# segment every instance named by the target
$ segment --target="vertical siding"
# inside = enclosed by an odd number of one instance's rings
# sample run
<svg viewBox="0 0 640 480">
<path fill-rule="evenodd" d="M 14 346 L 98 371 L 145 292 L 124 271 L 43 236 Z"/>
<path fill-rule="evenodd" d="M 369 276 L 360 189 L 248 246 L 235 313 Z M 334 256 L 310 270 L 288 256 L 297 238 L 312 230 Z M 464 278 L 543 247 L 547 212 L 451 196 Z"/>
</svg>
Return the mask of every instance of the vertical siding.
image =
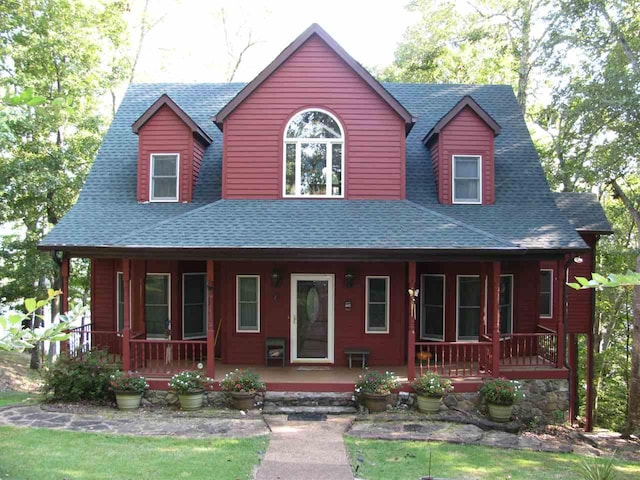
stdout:
<svg viewBox="0 0 640 480">
<path fill-rule="evenodd" d="M 436 186 L 436 190 L 438 193 L 438 198 L 440 203 L 449 203 L 444 201 L 441 195 L 444 193 L 441 184 L 442 180 L 440 174 L 440 165 L 442 161 L 440 157 L 440 142 L 439 137 L 431 143 L 430 150 L 434 175 L 434 178 Z"/>
<path fill-rule="evenodd" d="M 202 161 L 206 147 L 202 143 L 195 139 L 194 138 L 193 149 L 193 156 L 192 179 L 192 183 L 191 192 L 194 189 L 199 175 L 199 171 L 201 167 Z M 192 198 L 193 194 L 189 197 Z"/>
<path fill-rule="evenodd" d="M 437 141 L 440 143 L 438 152 L 440 156 L 439 160 L 440 166 L 439 171 L 438 192 L 440 203 L 452 204 L 452 155 L 482 155 L 482 204 L 493 204 L 495 200 L 494 179 L 494 133 L 479 116 L 467 106 L 449 123 L 442 130 Z"/>
<path fill-rule="evenodd" d="M 192 137 L 192 132 L 169 107 L 164 106 L 139 130 L 138 169 L 138 202 L 149 202 L 150 192 L 150 155 L 156 153 L 180 153 L 179 180 L 179 202 L 190 202 L 193 182 L 192 165 L 192 146 L 195 142 Z"/>
<path fill-rule="evenodd" d="M 91 263 L 91 280 L 92 288 L 91 297 L 92 323 L 95 330 L 106 331 L 115 331 L 117 327 L 116 324 L 117 299 L 116 290 L 116 272 L 114 260 L 108 259 L 93 259 Z"/>
<path fill-rule="evenodd" d="M 224 121 L 223 197 L 232 199 L 249 198 L 277 199 L 282 197 L 283 179 L 283 139 L 284 127 L 293 114 L 304 108 L 317 107 L 333 112 L 340 120 L 346 132 L 345 163 L 345 197 L 352 199 L 401 199 L 405 197 L 404 184 L 404 121 L 318 37 L 313 36 L 275 72 Z"/>
<path fill-rule="evenodd" d="M 569 305 L 568 322 L 568 333 L 590 333 L 593 306 L 592 299 L 595 293 L 593 289 L 579 290 L 568 288 L 567 296 Z M 582 264 L 571 264 L 568 275 L 570 281 L 575 282 L 575 276 L 590 278 L 594 269 L 592 252 L 584 253 L 580 256 L 584 259 Z M 593 249 L 596 243 L 596 239 L 593 235 L 581 234 L 586 243 Z"/>
</svg>

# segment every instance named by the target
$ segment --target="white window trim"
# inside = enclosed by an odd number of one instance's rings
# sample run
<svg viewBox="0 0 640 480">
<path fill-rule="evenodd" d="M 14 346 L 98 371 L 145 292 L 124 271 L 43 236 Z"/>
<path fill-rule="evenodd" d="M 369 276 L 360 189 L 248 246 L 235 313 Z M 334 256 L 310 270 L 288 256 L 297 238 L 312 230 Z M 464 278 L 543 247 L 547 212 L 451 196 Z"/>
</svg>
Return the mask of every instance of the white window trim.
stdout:
<svg viewBox="0 0 640 480">
<path fill-rule="evenodd" d="M 207 281 L 206 272 L 190 272 L 188 273 L 183 273 L 182 284 L 182 339 L 188 339 L 203 338 L 207 336 L 208 304 L 207 285 Z M 204 299 L 204 315 L 203 320 L 204 320 L 202 333 L 186 335 L 185 330 L 185 309 L 186 305 L 185 300 L 185 278 L 189 275 L 194 276 L 196 275 L 204 277 L 205 292 Z"/>
<path fill-rule="evenodd" d="M 468 154 L 470 155 L 457 154 L 459 155 L 452 155 L 451 171 L 452 185 L 452 204 L 482 204 L 483 195 L 482 186 L 482 156 L 480 155 Z M 473 157 L 477 158 L 478 164 L 478 194 L 479 200 L 475 201 L 463 200 L 456 200 L 455 186 L 456 182 L 455 171 L 455 161 L 457 157 Z"/>
<path fill-rule="evenodd" d="M 499 332 L 502 334 L 510 335 L 514 333 L 514 292 L 515 287 L 514 284 L 514 274 L 504 274 L 499 277 L 504 278 L 510 277 L 511 281 L 511 286 L 509 303 L 510 307 L 510 319 L 509 317 L 510 332 Z M 498 307 L 500 312 L 501 305 L 499 303 Z"/>
<path fill-rule="evenodd" d="M 337 117 L 330 112 L 321 108 L 308 108 L 297 112 L 291 116 L 285 127 L 283 135 L 283 185 L 282 190 L 283 198 L 344 198 L 346 185 L 345 174 L 346 138 L 344 127 Z M 327 194 L 323 195 L 300 195 L 301 162 L 301 148 L 297 147 L 303 143 L 323 143 L 328 145 L 326 163 L 328 172 L 332 171 L 332 144 L 342 144 L 341 172 L 341 195 L 331 195 L 332 185 L 332 175 L 326 174 L 326 184 Z M 287 138 L 287 132 L 290 121 L 299 115 L 310 111 L 318 111 L 328 115 L 337 123 L 343 136 L 339 139 L 317 138 Z M 296 145 L 295 172 L 295 187 L 296 193 L 292 195 L 287 193 L 286 147 L 288 143 Z"/>
<path fill-rule="evenodd" d="M 172 294 L 171 283 L 171 273 L 146 273 L 146 276 L 162 276 L 166 276 L 168 279 L 167 295 L 167 299 L 168 319 L 170 327 L 172 327 L 172 311 L 171 300 Z M 152 336 L 146 335 L 146 340 L 166 340 L 165 334 L 161 336 L 157 335 Z M 145 334 L 147 329 L 146 309 L 147 303 L 146 294 L 145 296 Z M 145 278 L 146 283 L 146 277 Z"/>
<path fill-rule="evenodd" d="M 459 324 L 460 302 L 460 278 L 478 278 L 480 281 L 480 275 L 456 275 L 456 342 L 460 342 L 462 343 L 466 342 L 471 343 L 478 342 L 480 338 L 469 339 L 471 338 L 464 339 L 460 339 L 459 334 Z M 485 312 L 486 310 L 486 284 L 485 282 Z M 480 321 L 482 318 L 482 307 L 480 304 Z M 479 334 L 480 332 L 480 328 L 478 328 Z"/>
<path fill-rule="evenodd" d="M 116 307 L 117 305 L 116 312 L 116 329 L 119 333 L 123 330 L 119 330 L 120 321 L 119 308 L 119 304 L 121 300 L 124 302 L 124 299 L 120 299 L 119 282 L 124 282 L 124 277 L 122 271 L 116 271 Z M 129 319 L 130 323 L 128 328 L 131 329 L 132 316 L 131 315 L 131 285 L 129 282 L 129 297 L 130 301 L 129 308 Z M 124 330 L 124 319 L 122 319 L 123 328 Z"/>
<path fill-rule="evenodd" d="M 150 155 L 150 162 L 149 189 L 149 201 L 161 203 L 166 202 L 178 202 L 180 197 L 180 193 L 179 189 L 180 183 L 180 153 L 154 153 Z M 155 156 L 176 156 L 176 198 L 166 197 L 160 197 L 156 198 L 153 193 L 154 193 L 153 185 L 154 173 L 154 160 L 153 162 Z"/>
<path fill-rule="evenodd" d="M 261 326 L 261 321 L 260 290 L 260 275 L 236 275 L 236 333 L 259 333 Z M 240 297 L 239 293 L 240 281 L 241 278 L 253 278 L 257 279 L 256 289 L 257 319 L 257 329 L 240 329 L 240 310 L 239 306 L 240 302 Z"/>
<path fill-rule="evenodd" d="M 550 298 L 549 303 L 550 301 L 549 315 L 540 314 L 540 318 L 548 319 L 553 318 L 554 308 L 554 269 L 549 269 L 544 268 L 539 270 L 542 272 L 550 272 Z M 540 284 L 540 293 L 542 293 L 541 288 L 541 281 Z M 538 301 L 539 303 L 539 298 Z"/>
<path fill-rule="evenodd" d="M 420 296 L 421 308 L 420 312 L 421 316 L 420 323 L 420 339 L 424 340 L 439 341 L 444 341 L 446 330 L 446 274 L 423 274 L 421 277 L 421 294 Z M 424 323 L 426 320 L 424 316 L 426 297 L 426 290 L 425 283 L 426 277 L 442 277 L 443 287 L 442 309 L 443 313 L 442 326 L 442 338 L 425 335 L 423 333 Z"/>
<path fill-rule="evenodd" d="M 390 276 L 366 276 L 365 306 L 365 334 L 388 334 L 389 332 L 390 314 Z M 371 279 L 384 279 L 386 287 L 385 304 L 385 330 L 376 329 L 372 331 L 369 326 L 369 288 L 370 290 L 369 281 Z"/>
</svg>

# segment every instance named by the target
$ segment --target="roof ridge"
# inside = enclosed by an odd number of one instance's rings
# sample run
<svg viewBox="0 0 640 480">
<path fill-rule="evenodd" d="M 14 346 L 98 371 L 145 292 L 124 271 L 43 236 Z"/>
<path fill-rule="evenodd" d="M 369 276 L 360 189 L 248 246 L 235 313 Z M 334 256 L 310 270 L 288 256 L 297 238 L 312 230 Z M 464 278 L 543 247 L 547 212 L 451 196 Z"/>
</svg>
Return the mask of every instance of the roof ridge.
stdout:
<svg viewBox="0 0 640 480">
<path fill-rule="evenodd" d="M 442 214 L 413 201 L 409 200 L 404 201 L 419 209 L 427 212 L 433 215 L 455 224 L 459 226 L 480 234 L 504 244 L 511 247 L 522 248 L 515 244 L 511 242 L 490 233 L 461 221 L 452 217 Z"/>
</svg>

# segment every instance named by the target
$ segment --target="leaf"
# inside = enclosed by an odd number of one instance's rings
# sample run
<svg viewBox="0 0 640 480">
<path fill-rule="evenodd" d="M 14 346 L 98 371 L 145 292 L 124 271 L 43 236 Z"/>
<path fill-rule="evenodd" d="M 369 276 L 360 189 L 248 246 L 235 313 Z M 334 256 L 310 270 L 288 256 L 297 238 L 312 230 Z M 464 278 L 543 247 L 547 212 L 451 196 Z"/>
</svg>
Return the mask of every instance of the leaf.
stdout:
<svg viewBox="0 0 640 480">
<path fill-rule="evenodd" d="M 24 304 L 26 309 L 29 314 L 37 309 L 37 303 L 35 299 L 33 298 L 26 298 Z"/>
</svg>

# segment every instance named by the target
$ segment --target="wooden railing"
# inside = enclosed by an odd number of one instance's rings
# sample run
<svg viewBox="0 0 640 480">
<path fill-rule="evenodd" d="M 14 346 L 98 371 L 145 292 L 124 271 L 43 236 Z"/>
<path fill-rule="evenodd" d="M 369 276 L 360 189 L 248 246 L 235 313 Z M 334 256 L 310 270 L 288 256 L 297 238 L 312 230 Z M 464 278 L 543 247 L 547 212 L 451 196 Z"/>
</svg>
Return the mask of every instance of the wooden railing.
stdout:
<svg viewBox="0 0 640 480">
<path fill-rule="evenodd" d="M 133 338 L 130 341 L 130 363 L 129 370 L 141 372 L 146 375 L 167 376 L 186 370 L 198 370 L 206 368 L 207 345 L 206 340 L 198 341 Z"/>
<path fill-rule="evenodd" d="M 416 342 L 416 361 L 421 375 L 426 371 L 433 371 L 443 376 L 454 377 L 482 376 L 490 373 L 491 369 L 493 352 L 491 342 L 481 341 L 483 342 Z"/>
<path fill-rule="evenodd" d="M 67 350 L 70 356 L 81 357 L 87 352 L 91 350 L 102 350 L 107 352 L 109 360 L 113 362 L 119 362 L 122 343 L 121 337 L 114 331 L 104 331 L 94 330 L 91 324 L 90 323 L 68 330 L 69 336 L 67 343 Z"/>
<path fill-rule="evenodd" d="M 561 367 L 558 363 L 558 353 L 557 334 L 548 332 L 539 332 L 535 333 L 523 333 L 505 334 L 501 335 L 501 365 L 508 366 L 532 366 Z"/>
</svg>

